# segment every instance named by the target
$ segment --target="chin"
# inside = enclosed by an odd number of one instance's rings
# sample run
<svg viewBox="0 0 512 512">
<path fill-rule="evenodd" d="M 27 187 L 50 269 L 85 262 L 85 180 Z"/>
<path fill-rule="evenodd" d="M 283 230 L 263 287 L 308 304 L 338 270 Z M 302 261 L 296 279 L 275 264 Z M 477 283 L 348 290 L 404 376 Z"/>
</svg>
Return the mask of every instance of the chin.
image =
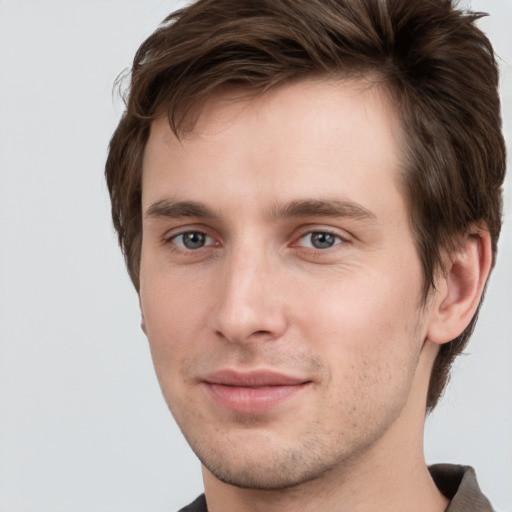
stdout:
<svg viewBox="0 0 512 512">
<path fill-rule="evenodd" d="M 256 440 L 247 440 L 243 450 L 237 442 L 228 449 L 224 444 L 219 450 L 211 444 L 193 443 L 191 447 L 203 465 L 216 479 L 233 486 L 241 488 L 273 491 L 293 488 L 310 481 L 320 478 L 344 465 L 343 461 L 351 458 L 350 454 L 345 454 L 339 448 L 337 454 L 318 439 L 311 439 L 296 446 L 284 447 L 283 442 L 278 443 L 276 439 L 260 439 Z"/>
<path fill-rule="evenodd" d="M 233 464 L 220 463 L 216 464 L 209 461 L 201 461 L 207 470 L 217 479 L 229 485 L 241 488 L 273 491 L 293 488 L 309 481 L 314 480 L 329 471 L 330 468 L 320 468 L 311 463 L 297 463 L 293 457 L 280 461 L 280 466 L 270 465 L 267 457 L 264 462 L 249 465 L 237 463 Z"/>
</svg>

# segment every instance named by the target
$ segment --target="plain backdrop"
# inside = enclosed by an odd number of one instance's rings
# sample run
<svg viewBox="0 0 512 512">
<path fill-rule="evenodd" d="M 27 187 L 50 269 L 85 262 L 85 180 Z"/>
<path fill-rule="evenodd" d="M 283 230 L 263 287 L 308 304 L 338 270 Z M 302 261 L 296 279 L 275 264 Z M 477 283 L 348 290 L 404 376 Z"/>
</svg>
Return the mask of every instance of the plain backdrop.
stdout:
<svg viewBox="0 0 512 512">
<path fill-rule="evenodd" d="M 122 111 L 122 103 L 111 93 L 115 77 L 129 65 L 137 47 L 179 3 L 159 0 L 0 0 L 0 512 L 96 512 L 175 511 L 193 499 L 202 489 L 199 465 L 168 413 L 153 373 L 147 343 L 141 331 L 137 297 L 128 280 L 110 223 L 108 198 L 102 176 L 107 144 Z M 426 446 L 427 462 L 459 462 L 475 466 L 481 485 L 499 512 L 512 511 L 512 192 L 510 175 L 506 187 L 506 213 L 498 263 L 491 280 L 479 324 L 466 356 L 460 357 L 444 400 L 427 422 Z M 475 0 L 474 8 L 492 13 L 479 24 L 487 32 L 501 58 L 505 134 L 512 153 L 512 0 Z"/>
</svg>

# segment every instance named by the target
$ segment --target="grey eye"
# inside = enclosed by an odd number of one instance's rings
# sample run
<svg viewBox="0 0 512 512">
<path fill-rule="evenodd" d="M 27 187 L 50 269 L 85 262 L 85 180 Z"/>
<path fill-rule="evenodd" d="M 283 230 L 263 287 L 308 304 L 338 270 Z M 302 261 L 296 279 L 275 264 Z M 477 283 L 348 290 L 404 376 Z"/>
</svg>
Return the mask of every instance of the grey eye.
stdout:
<svg viewBox="0 0 512 512">
<path fill-rule="evenodd" d="M 187 232 L 179 235 L 174 238 L 174 241 L 177 245 L 190 250 L 198 249 L 204 247 L 207 237 L 205 233 L 193 231 L 191 232 Z"/>
<path fill-rule="evenodd" d="M 333 246 L 336 242 L 336 238 L 334 235 L 327 233 L 311 233 L 311 243 L 315 248 L 322 249 L 329 248 Z"/>
<path fill-rule="evenodd" d="M 312 232 L 305 235 L 301 238 L 301 246 L 306 247 L 317 249 L 328 249 L 341 242 L 341 238 L 340 237 L 327 232 Z"/>
</svg>

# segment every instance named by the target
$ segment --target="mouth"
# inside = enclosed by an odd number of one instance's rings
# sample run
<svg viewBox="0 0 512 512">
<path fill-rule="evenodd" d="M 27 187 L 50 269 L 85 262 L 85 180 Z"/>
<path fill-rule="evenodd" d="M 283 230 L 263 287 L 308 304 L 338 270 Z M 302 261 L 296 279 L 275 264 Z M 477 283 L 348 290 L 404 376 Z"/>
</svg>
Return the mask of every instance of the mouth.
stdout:
<svg viewBox="0 0 512 512">
<path fill-rule="evenodd" d="M 311 385 L 311 380 L 269 371 L 262 371 L 240 372 L 232 370 L 223 370 L 206 375 L 202 381 L 207 392 L 216 405 L 233 412 L 245 414 L 259 414 L 270 410 L 287 401 Z"/>
</svg>

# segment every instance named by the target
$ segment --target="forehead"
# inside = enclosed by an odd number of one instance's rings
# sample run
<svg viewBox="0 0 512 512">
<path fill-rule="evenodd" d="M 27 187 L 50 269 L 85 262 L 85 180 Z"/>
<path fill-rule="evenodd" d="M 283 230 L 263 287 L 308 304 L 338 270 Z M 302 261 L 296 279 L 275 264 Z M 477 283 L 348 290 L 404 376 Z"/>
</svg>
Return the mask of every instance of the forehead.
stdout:
<svg viewBox="0 0 512 512">
<path fill-rule="evenodd" d="M 145 153 L 143 169 L 143 207 L 163 196 L 202 195 L 205 190 L 218 188 L 219 183 L 223 183 L 226 200 L 248 197 L 264 202 L 272 198 L 285 201 L 307 192 L 312 196 L 325 195 L 334 190 L 357 195 L 369 183 L 379 186 L 384 183 L 394 186 L 399 182 L 402 132 L 394 106 L 382 86 L 372 85 L 369 80 L 308 80 L 279 86 L 264 93 L 256 94 L 234 89 L 217 93 L 202 105 L 193 127 L 178 139 L 172 132 L 165 117 L 153 123 Z M 251 194 L 237 196 L 235 192 L 245 192 L 250 189 Z"/>
</svg>

